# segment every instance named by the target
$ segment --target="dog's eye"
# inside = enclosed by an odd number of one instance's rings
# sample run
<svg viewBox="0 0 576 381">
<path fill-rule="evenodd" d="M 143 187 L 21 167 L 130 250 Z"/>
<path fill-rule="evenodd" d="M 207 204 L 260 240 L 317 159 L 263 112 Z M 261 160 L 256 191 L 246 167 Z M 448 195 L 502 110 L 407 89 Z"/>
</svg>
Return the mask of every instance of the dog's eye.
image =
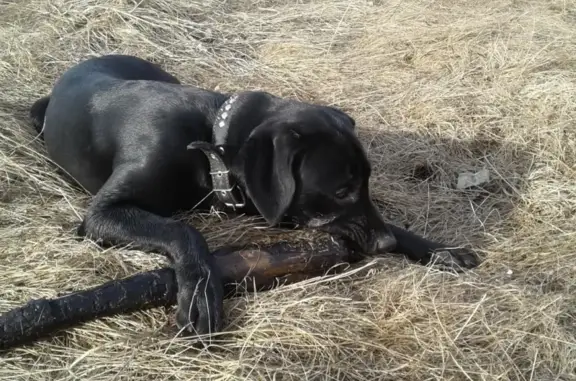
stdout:
<svg viewBox="0 0 576 381">
<path fill-rule="evenodd" d="M 345 188 L 341 188 L 335 192 L 335 196 L 340 199 L 346 198 L 349 194 L 350 192 L 350 188 L 348 187 L 343 187 Z"/>
</svg>

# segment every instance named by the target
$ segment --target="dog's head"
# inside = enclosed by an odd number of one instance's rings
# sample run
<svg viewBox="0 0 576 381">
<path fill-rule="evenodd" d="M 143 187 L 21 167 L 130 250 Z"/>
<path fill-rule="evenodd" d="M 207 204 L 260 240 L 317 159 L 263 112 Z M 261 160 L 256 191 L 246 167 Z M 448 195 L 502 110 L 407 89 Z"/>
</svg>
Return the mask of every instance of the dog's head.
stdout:
<svg viewBox="0 0 576 381">
<path fill-rule="evenodd" d="M 292 107 L 285 111 L 274 112 L 271 117 L 267 117 L 252 132 L 241 151 L 243 176 L 247 194 L 264 218 L 273 226 L 284 219 L 341 236 L 354 244 L 364 252 L 375 253 L 390 251 L 397 243 L 372 202 L 369 190 L 369 178 L 371 174 L 371 167 L 365 152 L 354 131 L 355 125 L 354 120 L 344 112 L 331 107 L 309 105 L 296 109 Z"/>
</svg>

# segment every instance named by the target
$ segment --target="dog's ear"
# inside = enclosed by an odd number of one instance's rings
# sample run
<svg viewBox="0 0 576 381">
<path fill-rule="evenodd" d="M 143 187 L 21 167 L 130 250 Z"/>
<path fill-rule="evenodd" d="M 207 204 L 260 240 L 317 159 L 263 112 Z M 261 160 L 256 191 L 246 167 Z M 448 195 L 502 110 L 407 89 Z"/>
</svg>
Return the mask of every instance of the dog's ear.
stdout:
<svg viewBox="0 0 576 381">
<path fill-rule="evenodd" d="M 294 159 L 301 146 L 300 141 L 300 134 L 293 129 L 268 126 L 256 127 L 254 132 L 249 138 L 243 148 L 243 168 L 247 193 L 258 210 L 271 226 L 278 224 L 292 202 L 296 188 L 296 184 L 293 169 Z"/>
<path fill-rule="evenodd" d="M 336 107 L 332 106 L 327 106 L 327 107 L 335 118 L 341 122 L 341 124 L 351 128 L 354 132 L 356 125 L 355 119 L 350 116 L 350 115 Z"/>
</svg>

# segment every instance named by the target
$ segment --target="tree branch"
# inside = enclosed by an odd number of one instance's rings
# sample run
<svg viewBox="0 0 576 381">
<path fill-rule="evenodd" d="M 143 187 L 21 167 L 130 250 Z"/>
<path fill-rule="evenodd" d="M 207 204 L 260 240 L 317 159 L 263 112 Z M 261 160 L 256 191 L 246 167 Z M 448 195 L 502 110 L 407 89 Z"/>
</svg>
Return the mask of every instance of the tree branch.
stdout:
<svg viewBox="0 0 576 381">
<path fill-rule="evenodd" d="M 102 317 L 152 308 L 172 305 L 176 303 L 177 284 L 173 270 L 169 267 L 142 273 L 56 298 L 32 300 L 25 305 L 6 312 L 0 318 L 0 349 L 5 349 L 40 339 L 56 331 Z M 342 243 L 329 240 L 321 240 L 311 245 L 300 244 L 278 243 L 262 248 L 228 248 L 220 249 L 213 253 L 217 265 L 223 275 L 223 281 L 230 297 L 236 288 L 235 284 L 246 281 L 247 291 L 270 289 L 281 284 L 292 283 L 323 274 L 336 265 L 359 260 Z"/>
</svg>

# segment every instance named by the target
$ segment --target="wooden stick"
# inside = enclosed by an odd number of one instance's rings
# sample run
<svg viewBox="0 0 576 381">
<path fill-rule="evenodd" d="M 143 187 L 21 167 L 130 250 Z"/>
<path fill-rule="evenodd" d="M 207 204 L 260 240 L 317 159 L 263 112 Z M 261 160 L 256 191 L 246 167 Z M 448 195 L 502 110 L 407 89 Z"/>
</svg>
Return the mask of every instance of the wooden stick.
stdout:
<svg viewBox="0 0 576 381">
<path fill-rule="evenodd" d="M 53 299 L 42 299 L 32 300 L 25 305 L 6 312 L 0 318 L 0 349 L 5 349 L 30 342 L 44 337 L 56 331 L 102 317 L 145 309 L 172 305 L 176 303 L 177 285 L 174 272 L 170 267 L 142 273 Z M 246 281 L 247 291 L 270 289 L 280 284 L 294 283 L 311 277 L 321 275 L 336 265 L 359 260 L 346 249 L 342 243 L 329 240 L 322 240 L 311 245 L 300 244 L 278 243 L 264 248 L 220 249 L 213 253 L 217 265 L 221 271 L 226 288 L 231 291 L 236 289 L 235 284 Z"/>
</svg>

